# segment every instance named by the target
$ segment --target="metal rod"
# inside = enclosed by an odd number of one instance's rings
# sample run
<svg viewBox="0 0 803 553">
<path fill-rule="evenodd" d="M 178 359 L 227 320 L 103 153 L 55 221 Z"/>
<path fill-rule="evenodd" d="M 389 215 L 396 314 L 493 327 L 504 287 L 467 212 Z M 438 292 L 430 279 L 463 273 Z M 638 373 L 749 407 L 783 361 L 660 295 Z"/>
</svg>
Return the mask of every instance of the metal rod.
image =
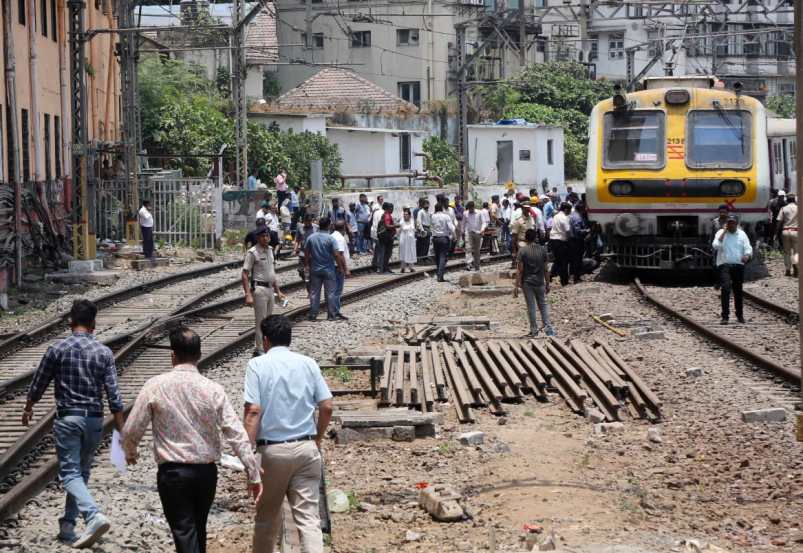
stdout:
<svg viewBox="0 0 803 553">
<path fill-rule="evenodd" d="M 795 30 L 794 37 L 795 44 L 796 86 L 795 102 L 796 110 L 796 136 L 799 137 L 796 143 L 796 181 L 797 200 L 799 206 L 803 192 L 803 140 L 799 139 L 803 136 L 803 55 L 800 55 L 803 51 L 803 0 L 796 0 L 794 4 L 794 26 Z M 803 278 L 798 278 L 798 313 L 803 313 Z M 797 422 L 797 437 L 799 441 L 803 441 L 803 414 L 799 414 Z M 803 347 L 803 325 L 799 325 L 798 329 L 800 346 Z M 803 382 L 803 354 L 800 354 L 800 381 Z M 803 404 L 803 386 L 801 386 L 801 401 Z"/>
</svg>

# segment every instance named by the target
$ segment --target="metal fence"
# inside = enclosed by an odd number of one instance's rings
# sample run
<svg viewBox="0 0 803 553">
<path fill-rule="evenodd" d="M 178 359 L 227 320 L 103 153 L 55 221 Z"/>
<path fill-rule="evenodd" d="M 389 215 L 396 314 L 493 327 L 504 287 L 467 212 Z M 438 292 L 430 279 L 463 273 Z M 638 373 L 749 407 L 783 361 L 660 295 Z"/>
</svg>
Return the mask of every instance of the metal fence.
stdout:
<svg viewBox="0 0 803 553">
<path fill-rule="evenodd" d="M 151 200 L 151 212 L 154 218 L 154 241 L 174 246 L 184 246 L 199 249 L 213 249 L 222 235 L 222 188 L 219 182 L 205 178 L 166 178 L 156 176 L 141 179 L 139 183 L 139 200 Z M 123 240 L 125 235 L 126 218 L 137 214 L 128 214 L 126 206 L 127 186 L 124 180 L 108 180 L 100 182 L 97 188 L 95 219 L 95 228 L 98 239 Z"/>
</svg>

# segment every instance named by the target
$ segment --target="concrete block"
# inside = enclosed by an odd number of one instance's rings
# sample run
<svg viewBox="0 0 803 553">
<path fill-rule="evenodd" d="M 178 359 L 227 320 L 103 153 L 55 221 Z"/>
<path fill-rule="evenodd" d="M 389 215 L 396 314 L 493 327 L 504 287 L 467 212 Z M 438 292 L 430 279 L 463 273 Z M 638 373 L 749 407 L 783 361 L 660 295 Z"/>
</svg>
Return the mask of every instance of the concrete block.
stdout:
<svg viewBox="0 0 803 553">
<path fill-rule="evenodd" d="M 69 284 L 87 284 L 112 285 L 119 279 L 119 273 L 115 271 L 102 270 L 91 272 L 71 272 L 49 273 L 44 276 L 48 280 L 61 282 Z"/>
<path fill-rule="evenodd" d="M 787 411 L 783 408 L 768 408 L 764 409 L 747 411 L 742 411 L 741 414 L 743 422 L 747 423 L 764 422 L 784 422 L 787 417 Z"/>
<path fill-rule="evenodd" d="M 391 428 L 391 437 L 393 441 L 406 442 L 411 442 L 415 440 L 416 436 L 416 426 L 395 426 Z"/>
<path fill-rule="evenodd" d="M 661 340 L 666 338 L 664 331 L 644 331 L 635 333 L 636 337 L 643 340 Z"/>
<path fill-rule="evenodd" d="M 703 369 L 699 367 L 691 367 L 693 368 L 688 368 L 686 371 L 686 375 L 690 377 L 699 377 L 703 375 Z"/>
<path fill-rule="evenodd" d="M 93 259 L 89 260 L 70 260 L 68 263 L 68 272 L 73 273 L 85 273 L 99 271 L 103 271 L 103 262 L 99 259 Z"/>
<path fill-rule="evenodd" d="M 507 295 L 512 295 L 514 287 L 509 285 L 495 285 L 493 286 L 469 286 L 471 287 L 461 289 L 461 294 L 471 297 L 491 297 Z"/>
<path fill-rule="evenodd" d="M 455 522 L 464 519 L 464 512 L 459 502 L 462 497 L 452 489 L 442 486 L 430 486 L 420 491 L 418 501 L 419 505 L 426 511 L 436 520 L 442 522 Z"/>
<path fill-rule="evenodd" d="M 382 440 L 392 439 L 393 431 L 393 427 L 380 427 L 378 428 L 361 428 L 357 429 L 351 428 L 342 428 L 336 431 L 336 443 L 340 445 L 348 445 L 353 443 L 368 442 Z"/>
<path fill-rule="evenodd" d="M 659 444 L 663 442 L 663 439 L 659 428 L 655 427 L 648 428 L 647 437 L 648 441 Z"/>
<path fill-rule="evenodd" d="M 459 436 L 459 440 L 462 445 L 480 445 L 484 443 L 485 433 L 478 431 L 464 433 Z"/>
<path fill-rule="evenodd" d="M 605 417 L 603 413 L 596 409 L 592 408 L 587 408 L 585 415 L 588 420 L 594 424 L 604 423 Z"/>
</svg>

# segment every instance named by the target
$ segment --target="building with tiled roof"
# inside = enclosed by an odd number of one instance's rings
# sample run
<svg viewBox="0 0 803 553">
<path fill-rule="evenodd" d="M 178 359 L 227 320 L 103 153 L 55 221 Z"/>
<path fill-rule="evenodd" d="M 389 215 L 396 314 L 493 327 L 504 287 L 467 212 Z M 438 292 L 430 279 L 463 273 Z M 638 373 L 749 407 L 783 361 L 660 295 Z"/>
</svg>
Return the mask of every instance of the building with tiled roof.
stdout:
<svg viewBox="0 0 803 553">
<path fill-rule="evenodd" d="M 309 111 L 333 113 L 346 111 L 356 113 L 415 113 L 419 109 L 413 104 L 408 102 L 350 70 L 341 68 L 324 68 L 278 98 L 271 107 L 287 111 Z"/>
</svg>

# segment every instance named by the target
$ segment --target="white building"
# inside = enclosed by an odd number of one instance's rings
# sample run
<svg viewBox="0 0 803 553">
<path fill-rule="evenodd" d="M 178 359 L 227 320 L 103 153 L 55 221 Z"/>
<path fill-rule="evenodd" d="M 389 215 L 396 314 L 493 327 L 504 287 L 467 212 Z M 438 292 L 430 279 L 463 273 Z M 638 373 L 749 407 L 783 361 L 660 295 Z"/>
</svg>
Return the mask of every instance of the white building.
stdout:
<svg viewBox="0 0 803 553">
<path fill-rule="evenodd" d="M 349 182 L 357 184 L 367 181 L 369 177 L 384 175 L 394 175 L 380 180 L 389 185 L 408 184 L 408 179 L 401 174 L 423 171 L 423 157 L 414 155 L 422 151 L 422 145 L 425 138 L 424 133 L 420 131 L 350 127 L 338 127 L 328 126 L 327 131 L 327 138 L 338 147 L 342 157 L 341 175 L 352 177 Z"/>
<path fill-rule="evenodd" d="M 293 132 L 297 133 L 310 132 L 326 136 L 326 123 L 327 115 L 318 113 L 266 112 L 250 111 L 248 116 L 249 120 L 264 126 L 269 129 L 276 129 L 282 132 Z"/>
<path fill-rule="evenodd" d="M 562 190 L 564 183 L 564 137 L 562 128 L 557 126 L 525 124 L 489 124 L 468 126 L 468 133 L 469 166 L 476 175 L 481 185 L 502 185 L 511 182 L 520 187 L 528 188 L 533 187 L 543 188 L 555 186 Z"/>
</svg>

